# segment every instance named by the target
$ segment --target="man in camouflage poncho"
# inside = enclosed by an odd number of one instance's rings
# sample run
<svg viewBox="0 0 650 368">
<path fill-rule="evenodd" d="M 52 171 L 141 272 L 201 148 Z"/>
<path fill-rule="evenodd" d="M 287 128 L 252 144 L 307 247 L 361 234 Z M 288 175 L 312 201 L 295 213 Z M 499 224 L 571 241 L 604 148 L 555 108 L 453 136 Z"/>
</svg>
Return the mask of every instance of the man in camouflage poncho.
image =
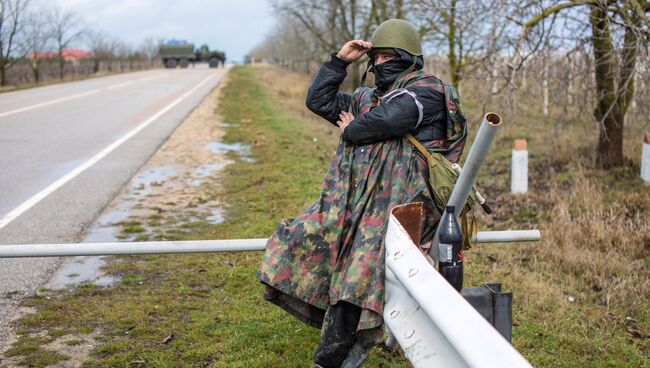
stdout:
<svg viewBox="0 0 650 368">
<path fill-rule="evenodd" d="M 315 367 L 356 367 L 363 361 L 366 348 L 382 341 L 383 331 L 384 272 L 385 268 L 383 239 L 390 210 L 396 205 L 412 202 L 423 202 L 425 210 L 422 243 L 430 241 L 440 216 L 432 199 L 426 160 L 404 136 L 411 134 L 429 150 L 443 153 L 451 161 L 458 162 L 465 138 L 465 129 L 449 122 L 447 111 L 451 100 L 446 99 L 442 82 L 431 74 L 422 71 L 423 61 L 419 37 L 415 28 L 406 21 L 394 19 L 381 23 L 369 42 L 360 40 L 349 41 L 321 67 L 308 92 L 307 107 L 341 129 L 340 143 L 323 182 L 320 198 L 314 202 L 296 219 L 282 223 L 270 239 L 257 276 L 266 286 L 264 297 L 310 325 L 321 329 L 321 340 L 314 356 Z M 346 66 L 368 53 L 370 57 L 369 70 L 374 73 L 376 88 L 360 87 L 352 95 L 339 92 L 340 86 L 346 76 Z"/>
</svg>

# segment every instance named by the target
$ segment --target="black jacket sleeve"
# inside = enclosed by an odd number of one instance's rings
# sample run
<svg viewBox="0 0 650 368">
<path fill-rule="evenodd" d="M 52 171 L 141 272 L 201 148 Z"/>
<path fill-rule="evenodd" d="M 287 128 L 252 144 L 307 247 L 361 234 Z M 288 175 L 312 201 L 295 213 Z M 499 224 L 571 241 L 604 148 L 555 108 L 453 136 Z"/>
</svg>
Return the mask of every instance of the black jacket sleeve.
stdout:
<svg viewBox="0 0 650 368">
<path fill-rule="evenodd" d="M 359 145 L 372 144 L 392 138 L 401 137 L 410 133 L 415 135 L 419 140 L 424 141 L 437 138 L 440 133 L 444 134 L 444 124 L 446 117 L 446 111 L 444 94 L 431 88 L 417 87 L 407 87 L 405 91 L 394 91 L 395 96 L 387 95 L 380 104 L 361 116 L 357 116 L 345 129 L 342 136 L 345 141 Z M 428 134 L 418 134 L 420 131 Z"/>
<path fill-rule="evenodd" d="M 306 105 L 311 111 L 324 118 L 333 124 L 338 126 L 337 121 L 340 113 L 349 109 L 351 102 L 351 95 L 339 92 L 340 86 L 347 75 L 346 68 L 349 63 L 332 54 L 331 59 L 323 64 L 311 85 L 308 91 L 306 99 Z"/>
</svg>

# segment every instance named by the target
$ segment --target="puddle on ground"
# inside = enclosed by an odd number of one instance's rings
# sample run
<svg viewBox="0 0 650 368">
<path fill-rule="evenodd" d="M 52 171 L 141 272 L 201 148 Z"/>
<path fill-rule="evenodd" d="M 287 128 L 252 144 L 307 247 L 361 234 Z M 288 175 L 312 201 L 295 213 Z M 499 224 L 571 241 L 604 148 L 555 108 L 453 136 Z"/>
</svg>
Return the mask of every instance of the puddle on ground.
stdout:
<svg viewBox="0 0 650 368">
<path fill-rule="evenodd" d="M 221 170 L 225 165 L 225 163 L 219 162 L 214 163 L 202 165 L 196 169 L 194 171 L 192 175 L 193 179 L 189 181 L 190 185 L 197 187 L 203 183 L 203 179 L 212 175 L 216 171 Z"/>
<path fill-rule="evenodd" d="M 210 142 L 205 145 L 205 148 L 212 153 L 217 153 L 226 154 L 229 152 L 233 152 L 237 153 L 240 157 L 242 161 L 252 163 L 256 161 L 251 156 L 250 146 L 238 142 L 229 144 L 220 142 Z"/>
<path fill-rule="evenodd" d="M 169 166 L 161 166 L 145 169 L 144 171 L 139 173 L 132 179 L 131 184 L 133 190 L 138 191 L 139 194 L 146 195 L 150 193 L 152 189 L 151 186 L 161 186 L 168 179 L 175 176 L 176 172 L 174 168 Z"/>
<path fill-rule="evenodd" d="M 238 123 L 229 123 L 225 122 L 218 125 L 221 127 L 227 127 L 225 128 L 232 127 L 238 127 L 241 125 Z"/>
<path fill-rule="evenodd" d="M 222 223 L 225 219 L 225 215 L 224 210 L 220 208 L 215 208 L 217 209 L 213 209 L 211 214 L 210 215 L 206 217 L 205 221 L 211 224 L 217 224 Z"/>
<path fill-rule="evenodd" d="M 51 289 L 62 289 L 75 287 L 83 283 L 92 283 L 98 286 L 106 287 L 111 286 L 118 282 L 118 278 L 108 275 L 101 271 L 101 268 L 106 262 L 103 256 L 86 256 L 82 257 L 75 257 L 60 267 L 49 281 L 48 286 Z"/>
<path fill-rule="evenodd" d="M 196 176 L 203 177 L 211 175 L 213 172 L 222 169 L 225 165 L 226 164 L 219 162 L 215 162 L 217 163 L 206 164 L 199 167 L 194 171 L 194 175 Z"/>
</svg>

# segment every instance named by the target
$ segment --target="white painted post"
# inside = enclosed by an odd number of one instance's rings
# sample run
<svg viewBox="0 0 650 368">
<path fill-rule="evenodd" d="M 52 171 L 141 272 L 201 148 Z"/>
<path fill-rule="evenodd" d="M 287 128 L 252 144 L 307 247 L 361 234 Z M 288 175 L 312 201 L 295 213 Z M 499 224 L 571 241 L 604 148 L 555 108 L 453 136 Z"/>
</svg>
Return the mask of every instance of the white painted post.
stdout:
<svg viewBox="0 0 650 368">
<path fill-rule="evenodd" d="M 641 172 L 641 177 L 646 185 L 650 185 L 650 133 L 645 133 L 644 140 L 642 149 Z"/>
<path fill-rule="evenodd" d="M 514 147 L 512 151 L 511 176 L 511 193 L 515 194 L 518 193 L 526 193 L 528 189 L 528 160 L 527 141 L 523 139 L 518 139 L 514 141 Z"/>
<path fill-rule="evenodd" d="M 543 84 L 542 82 L 543 88 L 543 116 L 547 116 L 549 112 L 549 97 L 548 76 L 548 72 L 549 74 L 548 67 L 548 62 L 546 61 L 544 65 L 543 74 Z"/>
</svg>

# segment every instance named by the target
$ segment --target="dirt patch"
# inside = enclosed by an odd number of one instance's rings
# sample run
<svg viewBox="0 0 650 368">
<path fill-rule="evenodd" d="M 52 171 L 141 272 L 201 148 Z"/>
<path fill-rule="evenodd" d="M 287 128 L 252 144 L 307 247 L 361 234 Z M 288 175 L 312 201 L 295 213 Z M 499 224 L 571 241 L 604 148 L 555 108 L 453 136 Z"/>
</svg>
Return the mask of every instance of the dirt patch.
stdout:
<svg viewBox="0 0 650 368">
<path fill-rule="evenodd" d="M 243 145 L 224 145 L 219 142 L 230 124 L 224 124 L 215 112 L 223 82 L 207 96 L 179 126 L 169 138 L 108 205 L 90 227 L 85 230 L 84 242 L 104 242 L 132 240 L 167 239 L 170 231 L 187 233 L 193 231 L 193 223 L 208 224 L 218 223 L 224 221 L 224 212 L 213 188 L 217 187 L 220 174 L 225 166 L 237 160 L 249 162 L 249 148 Z M 0 368 L 28 365 L 59 367 L 80 367 L 98 343 L 99 332 L 95 331 L 83 334 L 57 329 L 45 329 L 35 334 L 19 335 L 12 334 L 0 355 Z M 119 277 L 107 276 L 101 270 L 102 266 L 113 258 L 101 257 L 76 257 L 67 260 L 44 287 L 48 289 L 73 288 L 84 283 L 91 283 L 100 287 L 110 287 L 119 281 Z M 11 323 L 35 313 L 36 309 L 22 307 Z M 50 291 L 44 290 L 41 295 L 49 299 Z"/>
<path fill-rule="evenodd" d="M 213 191 L 205 189 L 214 186 L 223 167 L 237 159 L 249 161 L 247 147 L 240 145 L 234 146 L 221 144 L 221 139 L 224 134 L 223 122 L 215 113 L 221 88 L 221 84 L 206 97 L 202 103 L 194 110 L 106 208 L 93 225 L 87 228 L 85 242 L 98 242 L 122 240 L 169 240 L 168 230 L 171 224 L 177 233 L 191 231 L 191 224 L 197 222 L 217 223 L 223 221 L 221 205 Z M 223 145 L 224 149 L 214 149 Z"/>
</svg>

